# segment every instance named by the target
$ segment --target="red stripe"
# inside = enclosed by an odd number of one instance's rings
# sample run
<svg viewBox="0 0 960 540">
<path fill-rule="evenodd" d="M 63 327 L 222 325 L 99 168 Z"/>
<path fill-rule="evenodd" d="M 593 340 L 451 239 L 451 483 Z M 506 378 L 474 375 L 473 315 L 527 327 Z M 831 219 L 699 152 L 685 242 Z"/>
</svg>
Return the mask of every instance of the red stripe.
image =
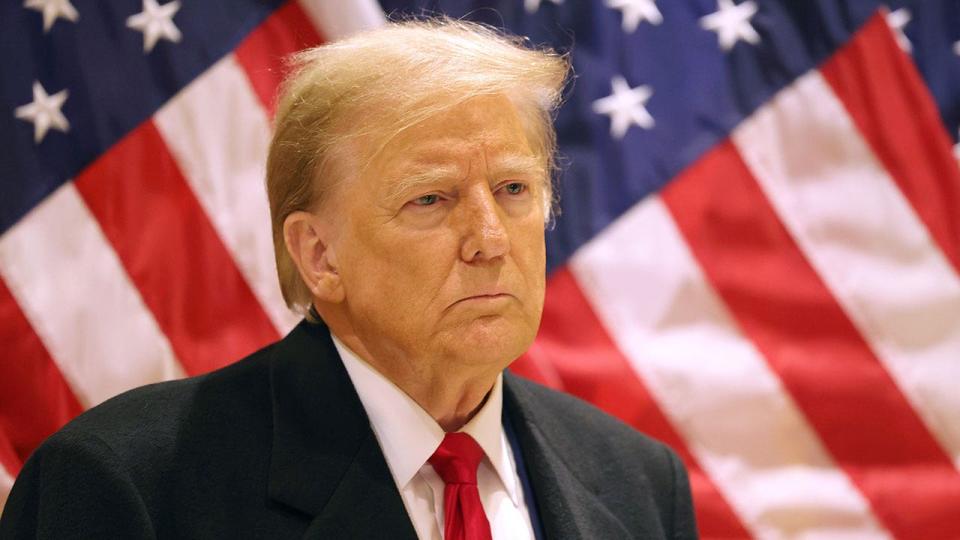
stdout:
<svg viewBox="0 0 960 540">
<path fill-rule="evenodd" d="M 960 475 L 951 463 L 793 241 L 731 143 L 725 142 L 711 151 L 665 189 L 662 196 L 703 269 L 747 335 L 756 344 L 837 461 L 872 504 L 876 514 L 895 536 L 902 538 L 944 538 L 947 531 L 960 532 Z"/>
<path fill-rule="evenodd" d="M 6 435 L 6 441 L 0 441 L 0 446 L 9 446 L 0 449 L 0 462 L 14 475 L 32 451 L 47 437 L 83 410 L 52 358 L 24 315 L 5 283 L 0 279 L 0 341 L 4 345 L 0 359 L 0 436 Z"/>
<path fill-rule="evenodd" d="M 308 47 L 320 44 L 322 39 L 317 30 L 310 22 L 297 1 L 289 1 L 277 10 L 243 40 L 234 52 L 238 62 L 244 69 L 256 94 L 272 118 L 275 107 L 276 91 L 285 74 L 284 61 L 288 55 Z"/>
<path fill-rule="evenodd" d="M 13 444 L 9 439 L 8 435 L 9 431 L 5 429 L 0 429 L 0 468 L 4 469 L 8 475 L 15 478 L 19 472 L 26 458 L 18 456 Z M 4 503 L 4 498 L 8 495 L 0 487 L 0 512 L 2 512 Z"/>
<path fill-rule="evenodd" d="M 152 122 L 146 122 L 125 137 L 79 176 L 75 184 L 167 338 L 188 374 L 202 373 L 229 363 L 279 338 L 277 333 L 190 189 Z"/>
<path fill-rule="evenodd" d="M 952 154 L 951 141 L 942 123 L 935 102 L 910 58 L 899 48 L 882 14 L 877 14 L 857 33 L 851 41 L 828 61 L 820 70 L 853 119 L 856 125 L 930 232 L 932 237 L 956 269 L 960 270 L 960 221 L 956 217 L 960 211 L 960 170 Z"/>
<path fill-rule="evenodd" d="M 705 538 L 746 538 L 750 536 L 736 515 L 688 449 L 684 441 L 661 411 L 644 384 L 607 333 L 570 272 L 565 267 L 554 273 L 549 281 L 541 328 L 533 348 L 511 368 L 524 375 L 546 371 L 554 376 L 553 383 L 560 382 L 559 389 L 588 401 L 639 430 L 666 443 L 676 450 L 688 467 L 700 534 Z"/>
</svg>

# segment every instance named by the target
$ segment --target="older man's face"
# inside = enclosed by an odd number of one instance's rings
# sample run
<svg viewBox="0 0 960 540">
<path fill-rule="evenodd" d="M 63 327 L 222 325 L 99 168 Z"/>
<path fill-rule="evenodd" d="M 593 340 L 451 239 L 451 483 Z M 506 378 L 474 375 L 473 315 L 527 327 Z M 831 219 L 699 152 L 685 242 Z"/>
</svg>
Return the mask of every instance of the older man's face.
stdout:
<svg viewBox="0 0 960 540">
<path fill-rule="evenodd" d="M 329 202 L 340 220 L 331 243 L 345 292 L 344 308 L 353 328 L 368 350 L 382 362 L 412 358 L 421 363 L 442 363 L 441 370 L 469 366 L 501 369 L 527 349 L 537 332 L 543 303 L 545 262 L 544 233 L 544 192 L 548 180 L 541 161 L 529 147 L 514 106 L 504 97 L 478 97 L 416 125 L 389 142 L 360 177 L 342 187 Z"/>
</svg>

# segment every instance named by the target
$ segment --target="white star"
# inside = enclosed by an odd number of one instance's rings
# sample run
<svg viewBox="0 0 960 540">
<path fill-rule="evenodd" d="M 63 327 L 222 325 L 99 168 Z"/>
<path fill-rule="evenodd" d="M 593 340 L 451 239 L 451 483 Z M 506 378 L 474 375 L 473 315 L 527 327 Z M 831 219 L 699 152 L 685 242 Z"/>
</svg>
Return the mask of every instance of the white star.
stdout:
<svg viewBox="0 0 960 540">
<path fill-rule="evenodd" d="M 960 160 L 960 142 L 958 142 L 958 143 L 954 145 L 953 150 L 954 155 L 957 160 Z M 958 139 L 960 139 L 960 129 L 958 129 Z"/>
<path fill-rule="evenodd" d="M 896 40 L 903 51 L 910 53 L 912 50 L 912 44 L 904 32 L 905 26 L 911 21 L 912 17 L 910 11 L 906 8 L 900 8 L 895 11 L 887 13 L 885 17 L 887 24 L 894 32 Z"/>
<path fill-rule="evenodd" d="M 734 4 L 732 0 L 718 0 L 718 7 L 717 11 L 701 18 L 700 23 L 702 28 L 717 32 L 720 46 L 723 50 L 728 51 L 741 39 L 754 45 L 760 41 L 760 37 L 752 26 L 750 20 L 756 13 L 758 9 L 756 3 L 752 0 L 745 1 L 738 5 Z"/>
<path fill-rule="evenodd" d="M 612 95 L 594 101 L 592 106 L 594 113 L 610 115 L 611 121 L 611 135 L 617 139 L 622 139 L 632 124 L 650 130 L 655 124 L 654 118 L 648 112 L 645 105 L 654 92 L 649 85 L 642 85 L 632 89 L 625 79 L 619 75 L 612 78 Z"/>
<path fill-rule="evenodd" d="M 144 52 L 149 53 L 161 37 L 172 42 L 179 42 L 182 34 L 172 21 L 173 17 L 180 8 L 180 0 L 175 0 L 161 6 L 155 0 L 143 0 L 143 11 L 127 18 L 127 27 L 142 32 L 144 36 Z"/>
<path fill-rule="evenodd" d="M 68 90 L 64 89 L 50 97 L 38 81 L 34 81 L 33 86 L 33 102 L 19 107 L 15 111 L 16 118 L 32 122 L 34 126 L 34 138 L 36 145 L 41 142 L 50 128 L 55 129 L 64 133 L 69 131 L 69 123 L 60 110 L 68 96 Z"/>
<path fill-rule="evenodd" d="M 542 0 L 524 0 L 525 9 L 528 13 L 532 13 L 537 12 L 539 8 Z M 559 5 L 564 1 L 562 0 L 548 0 L 553 3 Z"/>
<path fill-rule="evenodd" d="M 654 0 L 605 0 L 606 7 L 622 10 L 622 25 L 623 31 L 630 33 L 634 32 L 638 26 L 640 22 L 646 20 L 655 25 L 659 25 L 663 20 L 662 14 L 657 7 Z"/>
<path fill-rule="evenodd" d="M 953 47 L 953 51 L 956 55 L 960 56 L 960 41 L 958 41 L 954 43 Z"/>
<path fill-rule="evenodd" d="M 72 22 L 76 22 L 79 17 L 78 12 L 70 2 L 70 0 L 24 0 L 23 7 L 41 12 L 43 16 L 43 25 L 44 33 L 48 32 L 58 18 L 64 18 Z"/>
</svg>

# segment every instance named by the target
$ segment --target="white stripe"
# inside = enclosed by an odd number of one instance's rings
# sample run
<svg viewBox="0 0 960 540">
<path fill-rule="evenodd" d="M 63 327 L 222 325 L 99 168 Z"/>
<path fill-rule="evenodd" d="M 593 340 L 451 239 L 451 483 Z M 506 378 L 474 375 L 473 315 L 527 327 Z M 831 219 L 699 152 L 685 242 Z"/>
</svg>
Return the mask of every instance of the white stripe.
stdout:
<svg viewBox="0 0 960 540">
<path fill-rule="evenodd" d="M 165 104 L 154 116 L 154 122 L 196 196 L 262 306 L 281 335 L 287 333 L 300 318 L 286 308 L 280 291 L 274 257 L 270 217 L 265 185 L 265 162 L 270 140 L 270 126 L 267 115 L 255 94 L 244 71 L 233 55 L 228 55 L 210 68 Z"/>
<path fill-rule="evenodd" d="M 791 398 L 754 346 L 742 335 L 700 269 L 659 197 L 653 196 L 638 204 L 576 253 L 569 266 L 600 319 L 706 471 L 753 534 L 764 539 L 793 536 L 800 530 L 842 530 L 868 538 L 886 537 L 863 498 L 833 462 Z"/>
<path fill-rule="evenodd" d="M 72 183 L 68 182 L 52 194 L 0 238 L 0 274 L 31 325 L 48 350 L 82 405 L 90 407 L 125 390 L 148 383 L 182 377 L 183 372 L 173 355 L 172 349 L 122 267 L 118 258 Z"/>
<path fill-rule="evenodd" d="M 2 514 L 4 508 L 13 484 L 14 480 L 13 476 L 2 466 L 0 466 L 0 514 Z"/>
<path fill-rule="evenodd" d="M 347 37 L 356 32 L 381 26 L 385 21 L 384 13 L 378 3 L 374 0 L 299 0 L 301 5 L 321 35 L 323 41 L 334 41 Z"/>
<path fill-rule="evenodd" d="M 937 439 L 960 468 L 960 279 L 881 163 L 875 157 L 835 95 L 818 72 L 812 72 L 794 82 L 736 129 L 733 138 L 736 146 L 782 220 L 806 256 Z"/>
</svg>

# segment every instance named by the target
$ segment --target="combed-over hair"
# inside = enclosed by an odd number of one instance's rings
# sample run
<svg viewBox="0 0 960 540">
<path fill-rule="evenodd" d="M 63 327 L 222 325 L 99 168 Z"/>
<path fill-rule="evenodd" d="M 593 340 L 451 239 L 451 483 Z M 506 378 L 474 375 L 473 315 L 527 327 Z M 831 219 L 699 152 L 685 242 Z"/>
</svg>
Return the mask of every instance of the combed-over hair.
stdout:
<svg viewBox="0 0 960 540">
<path fill-rule="evenodd" d="M 317 211 L 336 185 L 361 171 L 344 172 L 333 164 L 353 146 L 348 143 L 362 137 L 366 144 L 375 143 L 373 154 L 365 156 L 368 163 L 387 142 L 408 127 L 477 96 L 504 95 L 517 107 L 528 142 L 543 164 L 548 176 L 545 180 L 545 215 L 550 219 L 553 203 L 551 180 L 555 167 L 556 138 L 552 122 L 569 69 L 568 58 L 549 49 L 532 48 L 525 40 L 477 23 L 440 18 L 397 22 L 340 41 L 307 50 L 292 57 L 292 70 L 281 88 L 266 173 L 276 262 L 283 297 L 290 308 L 304 314 L 313 298 L 285 247 L 283 223 L 293 211 Z"/>
</svg>

